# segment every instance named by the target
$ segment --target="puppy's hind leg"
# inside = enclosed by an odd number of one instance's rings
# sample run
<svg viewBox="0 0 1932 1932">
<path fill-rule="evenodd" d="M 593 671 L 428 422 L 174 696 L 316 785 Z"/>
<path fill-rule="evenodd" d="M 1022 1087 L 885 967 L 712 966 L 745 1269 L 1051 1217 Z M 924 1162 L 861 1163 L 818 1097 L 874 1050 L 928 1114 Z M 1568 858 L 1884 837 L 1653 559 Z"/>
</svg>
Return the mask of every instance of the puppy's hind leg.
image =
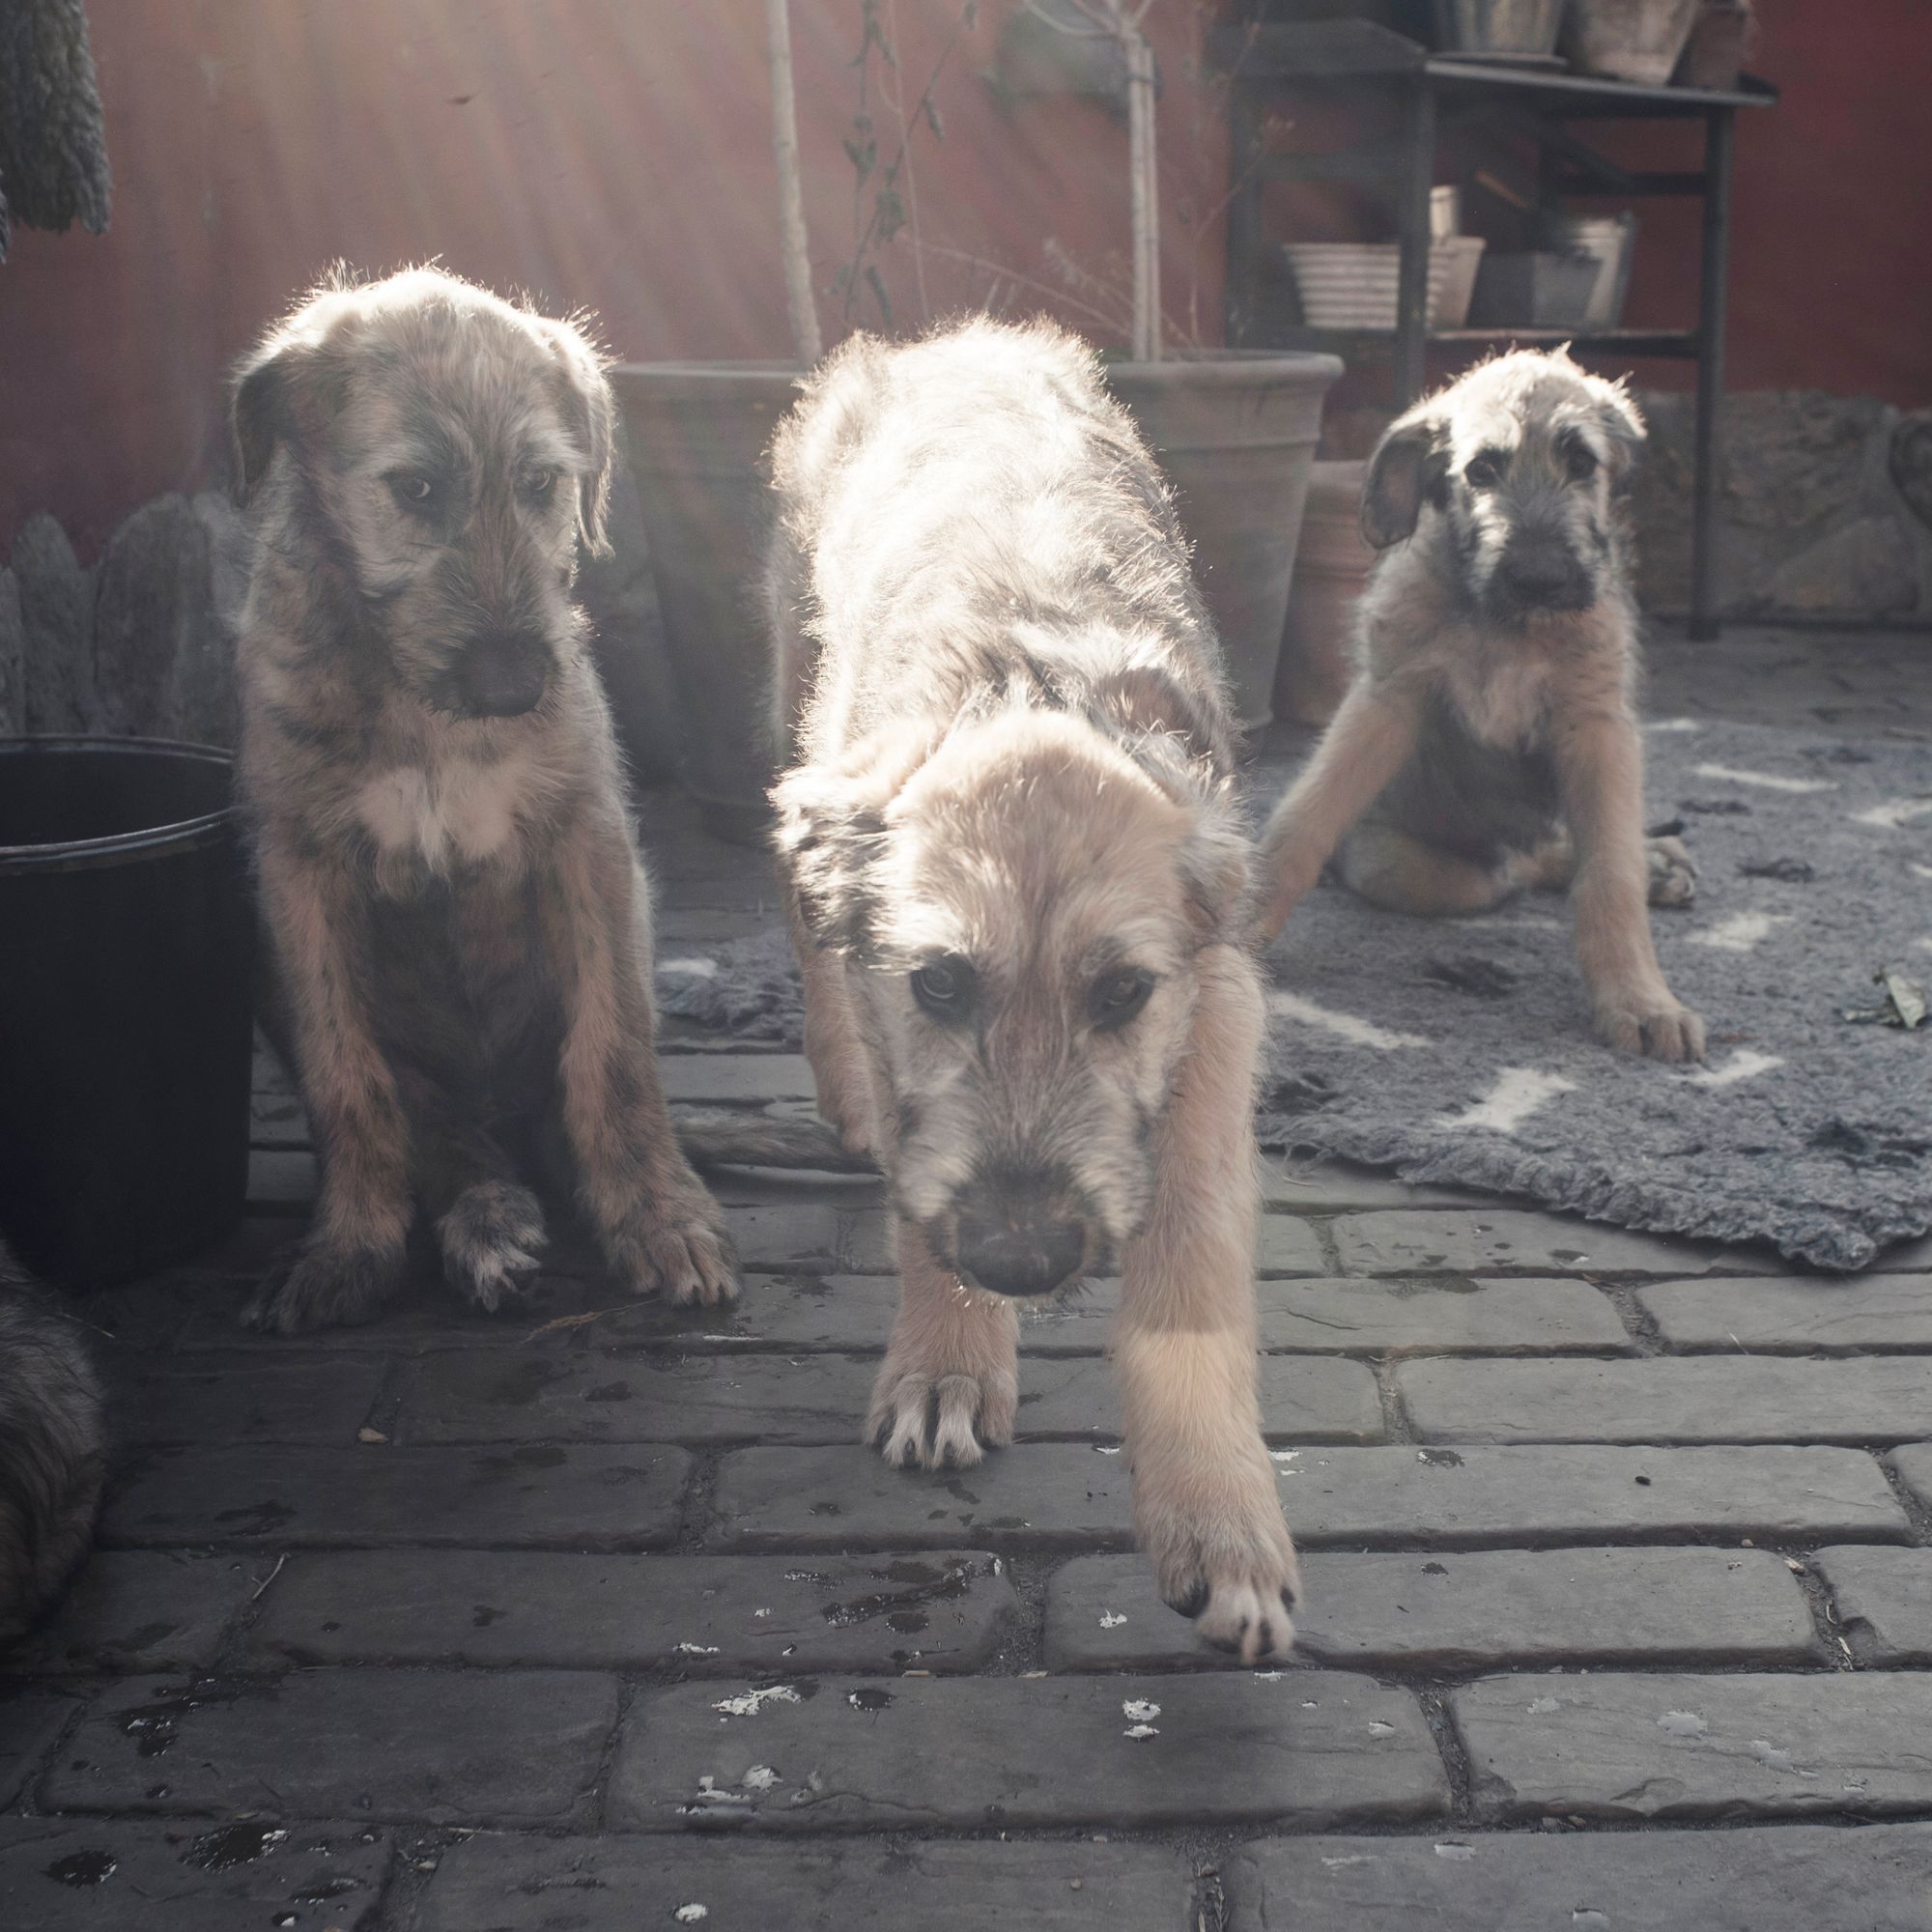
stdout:
<svg viewBox="0 0 1932 1932">
<path fill-rule="evenodd" d="M 1004 1447 L 1011 1442 L 1017 1404 L 1017 1317 L 1011 1304 L 1001 1297 L 967 1289 L 934 1255 L 917 1225 L 900 1217 L 897 1228 L 902 1285 L 901 1303 L 886 1357 L 877 1376 L 866 1424 L 865 1440 L 879 1444 L 892 1466 L 969 1466 L 980 1462 L 985 1447 Z"/>
<path fill-rule="evenodd" d="M 1245 952 L 1220 945 L 1200 954 L 1200 990 L 1190 1037 L 1162 1128 L 1152 1209 L 1147 1227 L 1124 1255 L 1122 1303 L 1114 1342 L 1133 1486 L 1134 1520 L 1165 1601 L 1196 1623 L 1204 1637 L 1248 1663 L 1290 1649 L 1298 1581 L 1295 1556 L 1261 1431 L 1253 1269 L 1260 1189 L 1251 1113 L 1265 1013 L 1256 967 Z"/>
<path fill-rule="evenodd" d="M 1492 909 L 1529 880 L 1517 876 L 1506 862 L 1485 867 L 1416 838 L 1394 826 L 1371 823 L 1359 826 L 1348 837 L 1337 859 L 1342 881 L 1360 896 L 1384 909 L 1427 917 L 1472 915 Z"/>
</svg>

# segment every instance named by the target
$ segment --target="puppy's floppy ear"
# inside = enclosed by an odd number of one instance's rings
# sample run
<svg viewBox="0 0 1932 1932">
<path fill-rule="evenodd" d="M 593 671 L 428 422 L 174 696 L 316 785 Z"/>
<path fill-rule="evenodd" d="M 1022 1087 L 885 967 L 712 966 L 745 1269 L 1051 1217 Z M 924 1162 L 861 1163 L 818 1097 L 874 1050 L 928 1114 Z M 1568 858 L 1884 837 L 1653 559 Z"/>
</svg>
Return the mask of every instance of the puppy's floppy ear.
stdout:
<svg viewBox="0 0 1932 1932">
<path fill-rule="evenodd" d="M 605 372 L 606 357 L 587 335 L 588 317 L 565 321 L 538 318 L 558 373 L 562 405 L 568 424 L 586 453 L 590 472 L 579 485 L 578 530 L 587 550 L 596 554 L 609 554 L 608 515 L 614 462 L 616 412 L 612 392 Z"/>
<path fill-rule="evenodd" d="M 1181 864 L 1191 912 L 1205 944 L 1243 939 L 1249 926 L 1251 843 L 1226 796 L 1220 796 L 1204 810 L 1199 823 L 1182 847 Z"/>
<path fill-rule="evenodd" d="M 340 406 L 346 387 L 346 375 L 322 343 L 285 327 L 276 329 L 239 366 L 231 403 L 232 486 L 237 502 L 245 506 L 267 473 L 279 444 L 297 445 L 325 425 Z"/>
<path fill-rule="evenodd" d="M 1368 462 L 1359 522 L 1365 540 L 1378 552 L 1414 534 L 1424 501 L 1437 500 L 1447 474 L 1447 428 L 1432 405 L 1426 402 L 1406 412 L 1384 434 Z"/>
<path fill-rule="evenodd" d="M 887 838 L 887 809 L 910 776 L 930 753 L 933 738 L 880 731 L 860 742 L 834 765 L 803 765 L 781 777 L 770 792 L 777 818 L 773 844 L 792 882 L 803 922 L 814 946 L 848 954 L 864 950 L 873 930 L 877 897 L 870 871 Z"/>
<path fill-rule="evenodd" d="M 1615 383 L 1603 383 L 1598 385 L 1597 412 L 1600 425 L 1607 441 L 1612 474 L 1620 477 L 1632 468 L 1647 434 L 1642 417 L 1622 380 Z"/>
</svg>

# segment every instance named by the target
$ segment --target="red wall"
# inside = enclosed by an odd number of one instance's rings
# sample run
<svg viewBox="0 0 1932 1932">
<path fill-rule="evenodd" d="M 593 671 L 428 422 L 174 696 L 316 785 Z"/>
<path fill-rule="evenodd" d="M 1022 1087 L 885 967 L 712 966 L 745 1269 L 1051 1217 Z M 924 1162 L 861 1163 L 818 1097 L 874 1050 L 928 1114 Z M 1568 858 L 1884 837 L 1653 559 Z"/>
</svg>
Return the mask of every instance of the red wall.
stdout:
<svg viewBox="0 0 1932 1932">
<path fill-rule="evenodd" d="M 108 236 L 19 234 L 0 276 L 0 543 L 34 509 L 52 510 L 89 554 L 122 514 L 156 491 L 204 483 L 221 447 L 221 372 L 271 315 L 337 255 L 371 269 L 436 254 L 461 272 L 597 310 L 611 344 L 628 356 L 778 356 L 788 346 L 777 252 L 761 6 L 746 0 L 99 0 L 90 9 L 117 188 Z M 1932 8 L 1923 0 L 1763 0 L 1762 71 L 1786 88 L 1785 104 L 1741 126 L 1732 370 L 1737 386 L 1811 385 L 1917 405 L 1932 400 L 1932 251 L 1918 243 L 1932 194 L 1932 143 L 1922 131 L 1932 68 Z M 1001 108 L 984 83 L 1009 0 L 985 0 L 935 93 L 946 135 L 916 134 L 913 151 L 927 306 L 1043 306 L 1118 340 L 1126 241 L 1123 128 L 1099 106 L 1054 98 Z M 1157 0 L 1166 304 L 1179 333 L 1217 334 L 1225 140 L 1216 93 L 1194 71 L 1205 0 Z M 860 0 L 792 0 L 815 275 L 823 289 L 850 247 L 853 172 L 839 150 L 853 113 Z M 1648 217 L 1633 316 L 1681 316 L 1694 292 L 1692 211 L 1668 208 Z M 959 0 L 885 0 L 908 108 L 959 13 Z M 901 237 L 882 264 L 902 325 L 922 313 L 911 240 Z M 1097 290 L 1055 268 L 1055 244 L 1105 286 Z M 898 145 L 892 109 L 874 103 L 883 150 Z"/>
</svg>

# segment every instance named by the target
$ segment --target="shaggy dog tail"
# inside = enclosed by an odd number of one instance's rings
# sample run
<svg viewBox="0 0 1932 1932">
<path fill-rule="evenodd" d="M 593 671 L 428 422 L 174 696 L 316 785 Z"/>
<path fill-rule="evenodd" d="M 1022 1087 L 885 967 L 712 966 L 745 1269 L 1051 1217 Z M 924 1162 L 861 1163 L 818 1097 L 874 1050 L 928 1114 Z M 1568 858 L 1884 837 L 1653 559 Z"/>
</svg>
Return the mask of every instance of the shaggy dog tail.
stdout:
<svg viewBox="0 0 1932 1932">
<path fill-rule="evenodd" d="M 0 1242 L 0 1646 L 25 1631 L 54 1601 L 90 1546 L 107 1465 L 101 1390 L 93 1358 L 78 1325 L 32 1282 L 4 1244 Z"/>
<path fill-rule="evenodd" d="M 671 1111 L 677 1138 L 689 1158 L 700 1167 L 720 1165 L 834 1173 L 876 1173 L 871 1158 L 845 1151 L 835 1131 L 816 1118 L 771 1115 L 753 1112 L 678 1106 Z"/>
</svg>

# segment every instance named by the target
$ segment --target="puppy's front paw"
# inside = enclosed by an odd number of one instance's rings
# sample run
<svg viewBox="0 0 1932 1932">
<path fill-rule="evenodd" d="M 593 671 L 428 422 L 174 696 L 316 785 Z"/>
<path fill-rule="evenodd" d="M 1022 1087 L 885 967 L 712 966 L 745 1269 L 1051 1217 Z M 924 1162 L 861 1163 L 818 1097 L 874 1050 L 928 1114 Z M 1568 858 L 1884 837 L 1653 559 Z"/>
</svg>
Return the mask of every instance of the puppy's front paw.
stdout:
<svg viewBox="0 0 1932 1932">
<path fill-rule="evenodd" d="M 714 1200 L 695 1181 L 635 1214 L 624 1227 L 606 1238 L 607 1256 L 614 1271 L 638 1294 L 660 1293 L 678 1305 L 713 1305 L 733 1299 L 738 1292 L 734 1248 Z"/>
<path fill-rule="evenodd" d="M 262 1331 L 291 1335 L 333 1326 L 357 1324 L 372 1321 L 404 1283 L 405 1262 L 403 1252 L 366 1249 L 336 1250 L 325 1247 L 298 1247 L 278 1259 L 240 1316 L 242 1325 Z"/>
<path fill-rule="evenodd" d="M 968 1467 L 980 1462 L 985 1449 L 1009 1446 L 1012 1439 L 1018 1394 L 1017 1373 L 1011 1368 L 983 1366 L 975 1371 L 939 1369 L 931 1371 L 897 1360 L 890 1353 L 877 1378 L 866 1423 L 865 1441 L 881 1447 L 885 1459 L 893 1467 Z"/>
<path fill-rule="evenodd" d="M 1294 1641 L 1292 1615 L 1300 1592 L 1294 1547 L 1269 1482 L 1264 1490 L 1191 1520 L 1176 1517 L 1144 1524 L 1142 1534 L 1164 1600 L 1180 1614 L 1192 1619 L 1204 1639 L 1248 1665 L 1287 1654 Z"/>
<path fill-rule="evenodd" d="M 1610 994 L 1598 999 L 1597 1022 L 1602 1037 L 1616 1049 L 1671 1063 L 1702 1061 L 1705 1053 L 1705 1028 L 1701 1017 L 1663 991 L 1653 995 Z"/>
<path fill-rule="evenodd" d="M 1652 906 L 1678 908 L 1690 905 L 1695 897 L 1697 870 L 1694 861 L 1680 839 L 1672 836 L 1651 838 L 1647 842 L 1649 877 L 1648 899 Z"/>
<path fill-rule="evenodd" d="M 472 1304 L 489 1313 L 525 1293 L 547 1240 L 541 1205 L 531 1189 L 511 1181 L 491 1179 L 467 1187 L 438 1224 L 437 1232 L 446 1279 Z"/>
</svg>

